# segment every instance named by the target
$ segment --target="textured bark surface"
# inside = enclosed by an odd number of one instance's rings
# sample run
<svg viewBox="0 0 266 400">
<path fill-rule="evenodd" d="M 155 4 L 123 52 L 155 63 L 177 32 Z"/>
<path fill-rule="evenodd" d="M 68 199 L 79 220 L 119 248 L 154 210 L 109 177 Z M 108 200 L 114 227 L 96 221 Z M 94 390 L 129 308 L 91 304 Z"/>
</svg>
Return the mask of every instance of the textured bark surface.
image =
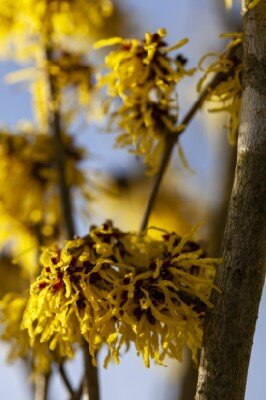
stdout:
<svg viewBox="0 0 266 400">
<path fill-rule="evenodd" d="M 266 195 L 265 183 L 266 169 L 266 16 L 266 0 L 261 0 L 258 6 L 243 15 L 244 31 L 245 65 L 244 92 L 242 103 L 241 120 L 238 144 L 237 166 L 223 244 L 223 255 L 224 263 L 217 272 L 216 283 L 222 291 L 221 295 L 214 294 L 212 299 L 216 307 L 206 315 L 204 336 L 196 400 L 243 400 L 245 396 L 246 383 L 251 350 L 260 300 L 265 277 L 265 264 L 264 259 L 266 245 L 265 241 Z"/>
</svg>

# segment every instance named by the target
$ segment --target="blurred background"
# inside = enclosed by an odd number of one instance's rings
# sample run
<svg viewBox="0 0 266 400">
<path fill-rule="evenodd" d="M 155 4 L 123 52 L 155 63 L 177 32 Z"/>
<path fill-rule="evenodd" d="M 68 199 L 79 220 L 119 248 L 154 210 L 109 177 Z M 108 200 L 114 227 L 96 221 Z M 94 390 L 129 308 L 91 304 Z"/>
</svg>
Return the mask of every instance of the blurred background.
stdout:
<svg viewBox="0 0 266 400">
<path fill-rule="evenodd" d="M 151 224 L 184 234 L 197 222 L 204 220 L 205 224 L 198 236 L 209 243 L 212 253 L 217 255 L 223 231 L 234 169 L 235 149 L 229 146 L 224 125 L 223 115 L 209 115 L 205 109 L 199 112 L 181 139 L 181 143 L 193 173 L 183 168 L 176 153 L 163 184 L 160 195 L 151 219 Z M 79 234 L 85 234 L 92 223 L 100 223 L 107 218 L 112 218 L 121 229 L 138 229 L 140 224 L 152 183 L 152 179 L 145 176 L 141 163 L 123 150 L 113 149 L 114 135 L 105 131 L 106 120 L 77 127 L 78 143 L 89 151 L 89 160 L 82 166 L 87 170 L 96 189 L 86 217 L 79 216 L 77 221 Z M 219 39 L 220 32 L 234 32 L 241 29 L 240 10 L 240 2 L 236 1 L 234 7 L 229 11 L 224 9 L 224 0 L 163 0 L 121 0 L 116 2 L 125 15 L 124 28 L 125 34 L 141 38 L 146 31 L 153 32 L 164 26 L 168 32 L 168 42 L 172 44 L 185 37 L 189 37 L 190 41 L 184 51 L 189 60 L 188 67 L 194 67 L 205 52 L 222 50 L 226 44 L 224 39 Z M 181 392 L 192 386 L 193 374 L 184 354 L 184 365 L 171 361 L 166 368 L 154 366 L 147 370 L 133 349 L 124 355 L 119 366 L 112 365 L 106 370 L 100 368 L 102 400 L 136 399 L 141 400 L 189 400 L 189 396 Z M 0 98 L 1 102 L 0 115 L 0 124 L 14 127 L 19 120 L 32 119 L 30 95 L 19 86 L 6 85 L 4 79 L 7 74 L 18 69 L 16 63 L 0 61 Z M 266 329 L 266 294 L 263 295 L 256 331 L 249 373 L 246 400 L 264 400 L 266 389 L 264 361 L 266 357 L 265 335 Z M 27 383 L 27 373 L 23 371 L 23 365 L 19 361 L 11 365 L 6 364 L 7 345 L 0 343 L 0 399 L 25 400 L 30 398 L 30 390 Z M 183 81 L 179 88 L 179 98 L 181 119 L 197 97 L 195 86 L 200 75 Z M 58 376 L 57 375 L 51 382 L 49 399 L 67 398 Z M 78 384 L 81 374 L 81 362 L 79 356 L 66 366 L 72 381 Z M 99 55 L 95 55 L 95 63 L 101 63 L 102 59 Z M 190 375 L 185 371 L 188 364 Z M 190 379 L 184 381 L 185 376 Z"/>
</svg>

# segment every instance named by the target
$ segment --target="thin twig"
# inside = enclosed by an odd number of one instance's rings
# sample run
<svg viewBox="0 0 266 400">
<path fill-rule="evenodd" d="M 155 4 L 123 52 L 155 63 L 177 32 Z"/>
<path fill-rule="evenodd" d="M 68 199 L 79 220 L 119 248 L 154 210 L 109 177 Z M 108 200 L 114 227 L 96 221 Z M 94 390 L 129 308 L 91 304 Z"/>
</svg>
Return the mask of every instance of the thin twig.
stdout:
<svg viewBox="0 0 266 400">
<path fill-rule="evenodd" d="M 185 116 L 181 123 L 184 127 L 183 130 L 177 133 L 170 133 L 165 136 L 165 147 L 164 152 L 160 166 L 155 178 L 153 186 L 147 205 L 143 220 L 141 226 L 141 230 L 146 229 L 152 211 L 163 179 L 165 173 L 169 164 L 171 157 L 173 149 L 180 136 L 184 132 L 196 113 L 201 107 L 203 103 L 209 92 L 219 84 L 221 80 L 225 79 L 228 74 L 218 73 L 213 79 L 207 86 Z"/>
<path fill-rule="evenodd" d="M 50 106 L 49 125 L 51 133 L 54 139 L 56 154 L 56 161 L 59 177 L 60 200 L 62 211 L 62 219 L 64 223 L 66 231 L 66 235 L 68 239 L 73 239 L 75 232 L 73 209 L 71 201 L 71 195 L 69 186 L 67 182 L 66 171 L 66 157 L 62 135 L 60 113 L 60 106 L 58 103 L 56 82 L 56 78 L 49 72 L 49 64 L 53 59 L 53 55 L 51 49 L 46 49 L 46 57 L 48 64 L 48 83 L 50 90 Z M 90 400 L 99 400 L 99 385 L 98 381 L 97 368 L 92 365 L 91 356 L 88 349 L 87 343 L 83 348 L 85 372 L 86 370 L 85 381 L 87 390 L 90 396 Z"/>
<path fill-rule="evenodd" d="M 58 369 L 62 380 L 66 388 L 72 397 L 75 392 L 71 384 L 67 375 L 63 364 L 59 364 Z"/>
<path fill-rule="evenodd" d="M 78 388 L 73 394 L 70 399 L 71 400 L 80 400 L 83 393 L 85 379 L 85 375 L 81 380 L 80 384 Z"/>
<path fill-rule="evenodd" d="M 55 160 L 59 176 L 59 180 L 60 198 L 62 213 L 62 219 L 64 223 L 68 239 L 73 239 L 75 232 L 73 213 L 73 208 L 71 202 L 71 194 L 69 186 L 67 182 L 66 169 L 66 164 L 67 158 L 65 152 L 63 139 L 62 134 L 60 112 L 60 106 L 58 103 L 56 81 L 56 77 L 49 72 L 49 64 L 52 60 L 52 52 L 49 48 L 46 51 L 46 56 L 48 64 L 48 81 L 50 92 L 50 102 L 49 125 L 51 133 L 54 139 L 55 150 L 56 154 Z"/>
<path fill-rule="evenodd" d="M 153 186 L 148 202 L 144 216 L 141 227 L 141 230 L 145 230 L 147 226 L 151 212 L 155 203 L 161 183 L 165 172 L 168 166 L 174 146 L 176 140 L 166 140 L 164 153 L 158 173 L 156 175 Z"/>
</svg>

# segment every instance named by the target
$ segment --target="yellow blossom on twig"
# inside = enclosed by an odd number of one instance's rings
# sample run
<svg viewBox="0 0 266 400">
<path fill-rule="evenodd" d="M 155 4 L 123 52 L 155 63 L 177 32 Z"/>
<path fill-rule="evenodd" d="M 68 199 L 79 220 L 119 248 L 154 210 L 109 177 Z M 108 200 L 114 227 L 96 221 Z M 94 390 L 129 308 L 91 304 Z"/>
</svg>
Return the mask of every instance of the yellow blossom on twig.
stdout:
<svg viewBox="0 0 266 400">
<path fill-rule="evenodd" d="M 146 33 L 144 40 L 134 39 L 124 39 L 117 37 L 97 42 L 94 47 L 110 46 L 117 45 L 118 49 L 112 51 L 107 55 L 105 62 L 108 72 L 99 78 L 99 86 L 107 86 L 109 95 L 114 98 L 119 97 L 122 104 L 113 112 L 112 117 L 117 123 L 119 132 L 116 144 L 121 147 L 128 147 L 129 151 L 144 158 L 145 163 L 149 166 L 152 172 L 156 172 L 165 144 L 165 135 L 176 135 L 184 128 L 178 124 L 178 116 L 179 112 L 177 100 L 176 85 L 186 76 L 194 74 L 194 69 L 186 70 L 184 66 L 187 61 L 180 53 L 176 57 L 170 56 L 170 52 L 178 49 L 187 43 L 189 39 L 184 39 L 172 46 L 168 47 L 165 41 L 166 29 L 160 29 L 155 33 Z"/>
</svg>

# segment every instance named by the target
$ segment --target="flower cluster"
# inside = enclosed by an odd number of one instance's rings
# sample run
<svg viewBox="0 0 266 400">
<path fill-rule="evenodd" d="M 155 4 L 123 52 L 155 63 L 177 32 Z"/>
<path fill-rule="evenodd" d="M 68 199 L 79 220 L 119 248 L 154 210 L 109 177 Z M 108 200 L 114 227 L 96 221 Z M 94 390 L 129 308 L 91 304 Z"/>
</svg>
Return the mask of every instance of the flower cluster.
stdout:
<svg viewBox="0 0 266 400">
<path fill-rule="evenodd" d="M 122 102 L 113 115 L 117 122 L 118 128 L 122 133 L 117 136 L 117 146 L 128 147 L 132 153 L 144 158 L 145 163 L 151 168 L 152 172 L 156 171 L 165 142 L 166 136 L 178 134 L 182 129 L 178 124 L 178 109 L 176 89 L 176 85 L 183 77 L 193 74 L 194 70 L 186 70 L 184 66 L 187 61 L 180 53 L 175 57 L 170 57 L 168 53 L 181 47 L 189 41 L 184 39 L 169 48 L 165 42 L 166 30 L 160 29 L 155 33 L 146 33 L 144 40 L 132 39 L 124 39 L 117 37 L 97 42 L 95 48 L 106 46 L 119 45 L 118 49 L 110 52 L 107 56 L 105 62 L 106 66 L 110 71 L 99 79 L 99 86 L 108 86 L 108 94 L 112 97 L 119 97 Z"/>
<path fill-rule="evenodd" d="M 228 131 L 228 139 L 231 144 L 235 144 L 237 139 L 239 123 L 242 91 L 242 74 L 243 70 L 242 57 L 242 33 L 235 33 L 231 34 L 223 34 L 222 37 L 229 37 L 231 40 L 225 51 L 220 54 L 212 53 L 206 55 L 201 59 L 200 66 L 201 68 L 204 61 L 211 55 L 218 58 L 205 69 L 205 73 L 203 77 L 199 82 L 197 91 L 202 92 L 204 84 L 209 75 L 215 73 L 220 74 L 219 83 L 214 88 L 210 89 L 206 99 L 207 101 L 216 103 L 218 107 L 210 108 L 209 111 L 214 112 L 226 112 L 229 116 L 229 124 L 225 127 Z"/>
<path fill-rule="evenodd" d="M 87 49 L 88 41 L 92 41 L 99 32 L 103 35 L 107 21 L 112 17 L 114 11 L 113 2 L 110 0 L 23 0 L 16 2 L 9 0 L 0 0 L 0 51 L 6 53 L 11 54 L 19 59 L 32 59 L 33 55 L 38 49 L 40 43 L 47 44 L 60 48 L 67 49 L 75 44 Z"/>
<path fill-rule="evenodd" d="M 190 235 L 181 238 L 178 234 L 162 231 L 160 239 L 154 239 L 145 231 L 138 233 L 123 232 L 113 226 L 108 220 L 100 228 L 92 227 L 88 236 L 67 242 L 64 248 L 46 250 L 41 257 L 43 268 L 41 274 L 31 286 L 30 296 L 21 327 L 28 330 L 33 348 L 40 342 L 48 344 L 51 351 L 55 351 L 62 357 L 72 357 L 76 345 L 81 345 L 83 340 L 87 341 L 94 360 L 98 352 L 104 344 L 108 349 L 105 365 L 112 359 L 118 363 L 122 348 L 127 349 L 133 342 L 138 353 L 142 355 L 145 365 L 149 367 L 151 358 L 160 365 L 166 356 L 181 360 L 183 347 L 187 345 L 192 351 L 194 359 L 201 344 L 203 318 L 206 308 L 211 306 L 209 298 L 213 285 L 215 267 L 220 260 L 207 257 L 204 249 L 197 243 L 190 240 Z"/>
<path fill-rule="evenodd" d="M 53 142 L 51 136 L 36 133 L 32 127 L 28 127 L 26 132 L 22 129 L 18 129 L 18 132 L 11 133 L 3 129 L 0 132 L 0 196 L 1 228 L 0 242 L 1 248 L 9 242 L 14 256 L 21 255 L 20 260 L 23 264 L 27 265 L 29 270 L 36 262 L 36 250 L 40 244 L 47 245 L 59 237 L 60 227 L 60 212 L 57 186 L 58 180 Z M 83 173 L 78 167 L 79 161 L 85 156 L 81 148 L 76 148 L 70 136 L 64 135 L 65 149 L 68 156 L 67 171 L 67 180 L 72 189 L 79 188 L 86 185 L 86 179 Z"/>
</svg>

